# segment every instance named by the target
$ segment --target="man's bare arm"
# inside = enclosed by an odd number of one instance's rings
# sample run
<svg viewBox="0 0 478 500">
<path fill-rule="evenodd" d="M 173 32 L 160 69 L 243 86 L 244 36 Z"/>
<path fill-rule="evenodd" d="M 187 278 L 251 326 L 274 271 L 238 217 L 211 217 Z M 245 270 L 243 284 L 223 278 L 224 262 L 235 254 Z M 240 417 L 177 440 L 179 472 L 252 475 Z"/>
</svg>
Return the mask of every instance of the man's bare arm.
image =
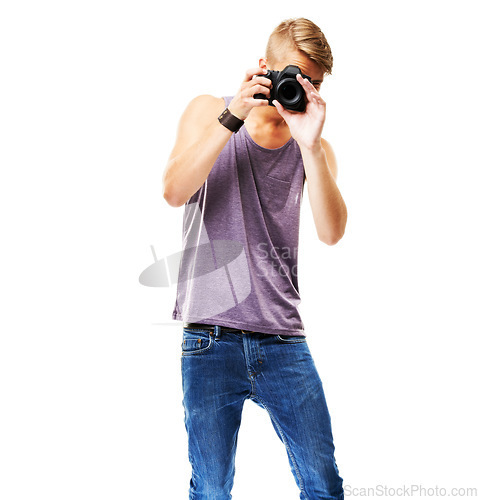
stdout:
<svg viewBox="0 0 478 500">
<path fill-rule="evenodd" d="M 224 109 L 225 104 L 223 99 L 207 95 L 202 95 L 192 100 L 181 117 L 178 129 L 177 138 L 163 175 L 163 196 L 171 206 L 178 207 L 186 203 L 189 199 L 203 184 L 207 178 L 218 156 L 232 135 L 231 131 L 218 122 L 218 117 Z M 252 68 L 246 72 L 245 78 L 238 92 L 234 97 L 228 107 L 232 114 L 244 121 L 253 107 L 269 105 L 267 100 L 253 98 L 253 94 L 262 93 L 269 96 L 271 80 L 263 77 L 252 78 L 266 71 L 259 68 Z"/>
<path fill-rule="evenodd" d="M 172 151 L 163 175 L 163 196 L 170 205 L 177 207 L 183 205 L 204 183 L 217 158 L 233 133 L 219 123 L 217 119 L 224 107 L 223 99 L 207 95 L 203 95 L 193 99 L 182 115 L 179 124 L 176 143 Z"/>
<path fill-rule="evenodd" d="M 324 150 L 325 150 L 328 166 L 335 181 L 337 181 L 338 174 L 338 170 L 337 161 L 334 151 L 330 143 L 323 138 L 321 138 L 321 143 Z"/>
<path fill-rule="evenodd" d="M 346 206 L 336 183 L 337 171 L 336 159 L 331 146 L 321 135 L 325 119 L 325 110 L 326 104 L 318 92 L 309 81 L 298 75 L 297 79 L 302 85 L 306 93 L 308 103 L 304 113 L 292 113 L 284 109 L 280 103 L 273 101 L 279 112 L 288 125 L 292 135 L 300 146 L 308 188 L 309 199 L 318 236 L 321 241 L 329 245 L 334 245 L 343 237 L 347 219 L 347 211 Z"/>
<path fill-rule="evenodd" d="M 313 150 L 301 149 L 307 178 L 308 192 L 309 199 L 318 236 L 321 241 L 329 245 L 334 245 L 343 237 L 347 220 L 347 208 L 336 183 L 338 170 L 335 155 L 330 144 L 322 138 L 320 147 Z"/>
</svg>

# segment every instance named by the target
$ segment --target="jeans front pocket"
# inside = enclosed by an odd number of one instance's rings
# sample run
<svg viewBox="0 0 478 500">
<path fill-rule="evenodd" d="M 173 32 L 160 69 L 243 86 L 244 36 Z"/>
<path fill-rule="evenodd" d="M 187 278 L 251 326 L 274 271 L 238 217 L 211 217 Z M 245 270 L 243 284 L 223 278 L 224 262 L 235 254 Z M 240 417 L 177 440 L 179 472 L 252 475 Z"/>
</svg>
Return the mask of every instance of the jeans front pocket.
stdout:
<svg viewBox="0 0 478 500">
<path fill-rule="evenodd" d="M 212 332 L 209 330 L 183 328 L 182 351 L 182 355 L 190 355 L 201 354 L 209 350 L 213 343 L 212 336 Z"/>
</svg>

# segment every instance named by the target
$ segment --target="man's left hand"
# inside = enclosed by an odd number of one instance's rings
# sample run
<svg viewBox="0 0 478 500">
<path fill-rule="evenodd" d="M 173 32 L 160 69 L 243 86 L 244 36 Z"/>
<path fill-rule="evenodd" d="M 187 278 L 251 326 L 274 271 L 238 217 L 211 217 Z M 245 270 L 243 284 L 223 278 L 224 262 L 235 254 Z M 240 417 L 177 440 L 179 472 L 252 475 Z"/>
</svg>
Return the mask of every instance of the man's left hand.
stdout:
<svg viewBox="0 0 478 500">
<path fill-rule="evenodd" d="M 305 112 L 299 112 L 287 110 L 276 100 L 272 101 L 278 112 L 285 121 L 288 126 L 292 136 L 296 140 L 300 147 L 304 147 L 312 150 L 321 147 L 321 135 L 325 121 L 326 109 L 326 104 L 312 84 L 309 80 L 305 79 L 300 75 L 297 75 L 297 79 L 304 89 L 307 101 Z"/>
</svg>

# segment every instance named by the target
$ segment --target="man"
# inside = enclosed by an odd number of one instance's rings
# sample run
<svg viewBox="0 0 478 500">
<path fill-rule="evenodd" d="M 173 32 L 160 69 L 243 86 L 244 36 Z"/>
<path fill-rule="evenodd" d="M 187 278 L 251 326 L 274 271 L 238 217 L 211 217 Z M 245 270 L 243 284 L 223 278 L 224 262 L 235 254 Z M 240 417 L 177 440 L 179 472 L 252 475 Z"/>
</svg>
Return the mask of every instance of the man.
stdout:
<svg viewBox="0 0 478 500">
<path fill-rule="evenodd" d="M 347 217 L 346 207 L 336 183 L 337 167 L 332 147 L 321 136 L 325 118 L 325 103 L 318 93 L 325 74 L 331 74 L 333 60 L 330 48 L 321 30 L 309 20 L 301 18 L 284 21 L 271 33 L 264 58 L 259 59 L 259 67 L 248 70 L 239 91 L 233 97 L 219 98 L 203 95 L 192 100 L 180 120 L 177 138 L 163 177 L 163 196 L 174 207 L 185 205 L 183 232 L 183 250 L 173 319 L 183 320 L 182 370 L 185 416 L 191 466 L 190 499 L 231 499 L 237 438 L 244 401 L 249 398 L 268 411 L 274 428 L 285 446 L 301 499 L 343 499 L 342 481 L 335 460 L 330 418 L 321 381 L 311 356 L 298 310 L 297 252 L 300 205 L 305 179 L 318 238 L 328 245 L 335 245 L 343 236 Z M 301 72 L 296 78 L 304 92 L 305 112 L 286 109 L 276 100 L 269 106 L 272 84 L 266 70 L 280 71 L 289 65 L 297 66 Z"/>
</svg>

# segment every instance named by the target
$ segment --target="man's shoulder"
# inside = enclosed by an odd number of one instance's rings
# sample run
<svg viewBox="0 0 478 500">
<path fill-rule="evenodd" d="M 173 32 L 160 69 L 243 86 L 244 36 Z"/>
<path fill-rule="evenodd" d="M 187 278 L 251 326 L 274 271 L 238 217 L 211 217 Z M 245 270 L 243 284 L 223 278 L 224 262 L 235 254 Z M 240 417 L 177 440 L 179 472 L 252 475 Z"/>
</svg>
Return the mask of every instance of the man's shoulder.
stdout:
<svg viewBox="0 0 478 500">
<path fill-rule="evenodd" d="M 186 114 L 200 118 L 201 117 L 209 116 L 211 114 L 215 114 L 219 115 L 225 106 L 225 102 L 223 98 L 210 95 L 206 94 L 202 94 L 197 96 L 191 100 L 186 109 L 184 114 Z"/>
<path fill-rule="evenodd" d="M 179 122 L 177 142 L 181 142 L 191 143 L 199 137 L 205 127 L 218 117 L 224 109 L 225 105 L 224 100 L 210 95 L 199 95 L 191 100 L 182 114 Z"/>
</svg>

